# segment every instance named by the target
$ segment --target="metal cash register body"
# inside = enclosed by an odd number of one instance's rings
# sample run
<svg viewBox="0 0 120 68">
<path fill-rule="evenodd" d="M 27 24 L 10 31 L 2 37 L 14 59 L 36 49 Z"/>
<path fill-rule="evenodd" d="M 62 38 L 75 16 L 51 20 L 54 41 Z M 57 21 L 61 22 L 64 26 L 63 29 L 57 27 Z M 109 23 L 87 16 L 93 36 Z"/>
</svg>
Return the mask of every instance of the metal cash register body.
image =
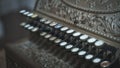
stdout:
<svg viewBox="0 0 120 68">
<path fill-rule="evenodd" d="M 12 48 L 16 49 L 20 56 L 23 56 L 22 61 L 26 60 L 26 63 L 29 59 L 28 65 L 24 64 L 22 68 L 31 68 L 29 67 L 30 63 L 32 65 L 33 63 L 33 68 L 119 68 L 120 64 L 120 57 L 119 59 L 120 53 L 120 1 L 118 0 L 37 0 L 35 7 L 33 11 L 22 10 L 21 9 L 19 13 L 27 18 L 26 21 L 21 23 L 20 26 L 21 26 L 26 30 L 30 32 L 30 34 L 29 38 L 21 41 L 14 44 L 14 47 L 9 47 Z M 19 68 L 20 67 L 22 63 L 17 62 Z M 12 64 L 14 65 L 15 60 Z"/>
</svg>

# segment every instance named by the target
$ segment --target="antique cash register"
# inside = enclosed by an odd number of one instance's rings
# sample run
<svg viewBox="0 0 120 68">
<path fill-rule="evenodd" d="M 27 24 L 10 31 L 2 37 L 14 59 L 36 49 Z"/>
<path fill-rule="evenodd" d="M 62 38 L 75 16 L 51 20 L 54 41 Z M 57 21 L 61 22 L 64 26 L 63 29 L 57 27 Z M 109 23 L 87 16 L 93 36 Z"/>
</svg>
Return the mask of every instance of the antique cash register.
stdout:
<svg viewBox="0 0 120 68">
<path fill-rule="evenodd" d="M 14 46 L 9 46 L 8 50 L 12 52 L 17 52 L 12 56 L 8 56 L 9 65 L 14 67 L 15 68 L 119 68 L 120 66 L 120 0 L 37 0 L 35 7 L 33 11 L 23 10 L 18 11 L 21 15 L 26 17 L 26 21 L 20 23 L 20 26 L 27 31 L 29 31 L 30 35 L 29 38 L 20 41 L 15 43 L 16 44 L 10 44 Z M 14 55 L 19 55 L 20 59 L 20 61 L 16 61 L 17 57 Z"/>
</svg>

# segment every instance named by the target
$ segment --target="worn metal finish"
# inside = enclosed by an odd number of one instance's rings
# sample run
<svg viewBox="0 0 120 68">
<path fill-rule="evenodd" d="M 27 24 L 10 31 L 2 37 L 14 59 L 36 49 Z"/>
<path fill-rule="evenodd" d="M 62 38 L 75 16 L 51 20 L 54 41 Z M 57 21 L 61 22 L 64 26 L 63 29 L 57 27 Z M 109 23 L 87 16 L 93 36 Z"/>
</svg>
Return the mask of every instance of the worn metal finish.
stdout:
<svg viewBox="0 0 120 68">
<path fill-rule="evenodd" d="M 87 0 L 38 0 L 38 3 L 37 3 L 35 11 L 48 15 L 50 14 L 51 17 L 54 16 L 58 19 L 66 20 L 67 23 L 74 25 L 81 28 L 81 25 L 85 29 L 96 34 L 101 35 L 110 39 L 114 40 L 118 42 L 120 42 L 120 18 L 119 5 L 120 1 L 119 0 L 113 1 L 115 0 L 99 0 L 95 1 Z"/>
<path fill-rule="evenodd" d="M 10 67 L 15 68 L 75 68 L 71 65 L 70 65 L 66 62 L 61 59 L 57 58 L 56 55 L 57 54 L 54 54 L 55 51 L 51 49 L 50 49 L 47 47 L 48 45 L 51 46 L 54 44 L 49 44 L 50 42 L 47 44 L 45 43 L 48 42 L 42 39 L 40 41 L 40 39 L 37 41 L 35 41 L 35 38 L 33 43 L 33 39 L 29 41 L 28 39 L 24 39 L 24 40 L 17 42 L 13 44 L 10 45 L 12 46 L 8 49 L 15 50 L 17 50 L 17 54 L 15 55 L 13 55 L 7 54 L 7 62 L 8 68 L 12 68 Z M 15 56 L 18 56 L 19 54 L 19 57 L 24 57 L 20 59 L 19 58 L 15 58 Z M 28 64 L 25 64 L 25 62 L 26 60 L 24 59 L 30 59 L 26 61 L 28 61 Z M 10 53 L 12 52 L 8 52 L 6 53 Z M 29 60 L 31 61 L 33 62 L 29 62 Z M 45 45 L 47 46 L 42 46 Z M 58 47 L 57 49 L 59 49 Z M 70 59 L 69 57 L 68 59 Z M 41 41 L 43 42 L 40 42 Z M 33 64 L 30 64 L 31 63 Z"/>
<path fill-rule="evenodd" d="M 73 0 L 75 1 L 71 0 L 63 0 L 65 3 L 70 5 L 81 10 L 83 10 L 95 13 L 99 13 L 110 14 L 120 12 L 120 7 L 119 9 L 120 5 L 120 1 L 118 0 Z"/>
<path fill-rule="evenodd" d="M 35 66 L 41 64 L 38 67 L 49 68 L 115 68 L 119 67 L 120 63 L 119 57 L 120 55 L 120 45 L 119 47 L 120 39 L 120 8 L 119 10 L 120 5 L 120 1 L 118 0 L 68 0 L 37 0 L 36 6 L 35 7 L 34 12 L 30 12 L 26 10 L 19 11 L 21 12 L 19 13 L 27 17 L 28 17 L 27 21 L 20 24 L 24 29 L 30 31 L 30 35 L 29 39 L 26 39 L 20 42 L 16 42 L 15 44 L 11 44 L 14 46 L 8 46 L 6 47 L 8 51 L 9 51 L 15 55 L 21 57 L 22 61 L 27 61 L 28 65 L 32 65 L 34 66 L 32 67 L 37 68 L 37 67 L 34 67 L 35 62 Z M 19 66 L 18 62 L 14 64 L 15 61 L 13 61 L 13 65 L 17 64 Z M 29 64 L 29 58 L 31 62 Z M 26 63 L 25 66 L 22 66 L 26 68 Z M 91 38 L 93 39 L 91 41 L 90 37 Z M 69 30 L 71 31 L 66 31 Z M 89 41 L 87 40 L 90 39 Z"/>
</svg>

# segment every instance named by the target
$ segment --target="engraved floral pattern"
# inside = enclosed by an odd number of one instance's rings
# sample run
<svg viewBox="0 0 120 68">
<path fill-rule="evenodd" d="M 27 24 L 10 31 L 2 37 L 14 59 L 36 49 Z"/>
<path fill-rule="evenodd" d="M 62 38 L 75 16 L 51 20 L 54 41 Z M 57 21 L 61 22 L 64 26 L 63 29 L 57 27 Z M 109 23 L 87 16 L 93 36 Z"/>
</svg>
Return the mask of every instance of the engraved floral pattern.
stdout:
<svg viewBox="0 0 120 68">
<path fill-rule="evenodd" d="M 87 12 L 81 11 L 77 9 L 71 7 L 65 4 L 60 0 L 39 0 L 39 4 L 40 8 L 39 6 L 38 10 L 43 10 L 49 13 L 53 14 L 57 16 L 71 21 L 72 23 L 73 24 L 79 27 L 81 27 L 78 25 L 84 26 L 89 29 L 89 28 L 100 33 L 109 35 L 114 37 L 118 39 L 120 39 L 120 13 L 108 14 L 103 14 L 89 13 L 89 11 Z M 70 1 L 73 3 L 77 2 L 76 4 L 80 2 L 82 0 L 67 0 Z M 107 2 L 109 0 L 102 1 L 104 0 L 97 0 L 99 1 L 103 4 Z M 86 2 L 88 2 L 91 0 L 86 0 Z M 74 2 L 71 1 L 76 1 Z"/>
<path fill-rule="evenodd" d="M 72 5 L 73 6 L 77 7 L 78 8 L 87 10 L 91 11 L 95 11 L 106 12 L 111 12 L 120 11 L 120 7 L 119 9 L 120 4 L 120 0 L 114 0 L 116 1 L 112 0 L 62 0 L 65 2 Z"/>
</svg>

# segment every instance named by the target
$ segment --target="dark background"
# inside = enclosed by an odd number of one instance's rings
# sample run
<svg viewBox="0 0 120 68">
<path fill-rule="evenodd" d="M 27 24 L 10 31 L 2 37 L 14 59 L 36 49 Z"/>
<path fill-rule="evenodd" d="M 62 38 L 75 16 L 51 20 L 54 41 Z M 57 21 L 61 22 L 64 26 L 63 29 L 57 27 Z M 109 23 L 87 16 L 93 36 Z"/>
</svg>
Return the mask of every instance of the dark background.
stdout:
<svg viewBox="0 0 120 68">
<path fill-rule="evenodd" d="M 27 36 L 28 36 L 28 32 L 27 32 L 22 28 L 19 26 L 20 23 L 24 21 L 25 21 L 25 17 L 21 16 L 18 12 L 20 11 L 18 10 L 25 9 L 32 11 L 35 5 L 36 0 L 0 0 L 0 38 L 2 37 L 4 38 L 1 38 L 5 40 L 5 43 L 9 43 L 14 42 Z"/>
</svg>

